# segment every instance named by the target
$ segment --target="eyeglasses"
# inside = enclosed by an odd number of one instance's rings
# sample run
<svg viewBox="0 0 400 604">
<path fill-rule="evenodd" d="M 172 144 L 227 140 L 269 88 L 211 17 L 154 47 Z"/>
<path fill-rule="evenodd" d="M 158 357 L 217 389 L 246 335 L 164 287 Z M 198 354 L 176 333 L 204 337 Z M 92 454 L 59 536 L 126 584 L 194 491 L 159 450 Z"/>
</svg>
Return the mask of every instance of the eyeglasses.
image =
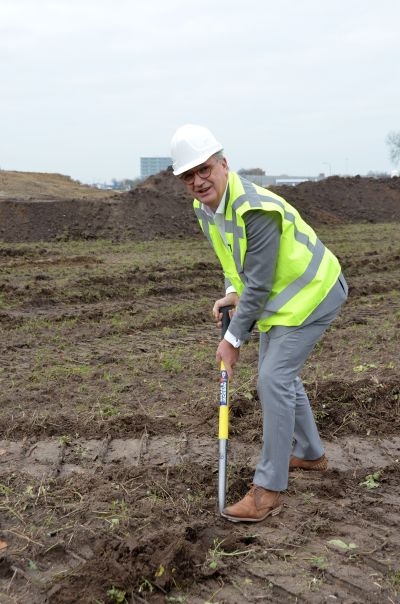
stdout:
<svg viewBox="0 0 400 604">
<path fill-rule="evenodd" d="M 191 186 L 194 182 L 196 174 L 203 179 L 207 179 L 210 175 L 214 167 L 218 162 L 216 161 L 212 164 L 206 164 L 202 166 L 197 169 L 187 172 L 183 173 L 179 178 L 186 184 Z"/>
</svg>

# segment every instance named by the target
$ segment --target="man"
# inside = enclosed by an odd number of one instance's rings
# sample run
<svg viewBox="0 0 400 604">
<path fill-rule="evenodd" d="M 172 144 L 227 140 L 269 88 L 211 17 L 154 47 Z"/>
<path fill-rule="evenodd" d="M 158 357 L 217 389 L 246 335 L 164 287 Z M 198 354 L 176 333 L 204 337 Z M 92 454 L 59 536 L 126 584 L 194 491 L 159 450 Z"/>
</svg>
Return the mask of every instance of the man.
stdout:
<svg viewBox="0 0 400 604">
<path fill-rule="evenodd" d="M 257 387 L 263 414 L 263 443 L 260 457 L 256 467 L 252 487 L 242 500 L 223 509 L 222 516 L 233 522 L 245 521 L 258 522 L 282 510 L 282 492 L 287 488 L 289 471 L 298 469 L 326 471 L 328 462 L 324 452 L 307 395 L 298 374 L 317 341 L 336 316 L 347 295 L 347 286 L 337 259 L 320 241 L 313 230 L 287 201 L 272 192 L 251 183 L 229 170 L 222 146 L 208 128 L 187 123 L 176 131 L 171 142 L 173 173 L 184 182 L 188 191 L 194 198 L 194 209 L 202 229 L 216 252 L 224 271 L 226 294 L 213 305 L 213 316 L 218 323 L 221 319 L 220 308 L 231 303 L 236 307 L 229 328 L 217 348 L 216 357 L 218 363 L 223 360 L 230 379 L 239 357 L 241 345 L 248 340 L 255 324 L 260 334 L 258 378 Z"/>
</svg>

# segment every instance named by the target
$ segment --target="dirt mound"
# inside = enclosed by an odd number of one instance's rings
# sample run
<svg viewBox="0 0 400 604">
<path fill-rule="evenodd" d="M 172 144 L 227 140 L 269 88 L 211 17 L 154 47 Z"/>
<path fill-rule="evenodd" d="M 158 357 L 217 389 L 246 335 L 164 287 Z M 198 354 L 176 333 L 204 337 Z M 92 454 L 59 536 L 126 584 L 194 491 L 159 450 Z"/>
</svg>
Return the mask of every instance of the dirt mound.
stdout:
<svg viewBox="0 0 400 604">
<path fill-rule="evenodd" d="M 37 193 L 34 198 L 20 197 L 0 200 L 0 240 L 7 242 L 21 242 L 103 238 L 115 240 L 128 239 L 146 240 L 161 237 L 182 237 L 198 234 L 199 230 L 192 210 L 191 201 L 179 180 L 165 172 L 148 180 L 132 191 L 124 193 L 110 193 L 87 187 L 77 193 L 76 184 L 72 183 L 69 196 L 67 186 L 57 191 L 50 199 L 48 195 L 48 188 L 44 186 L 44 194 Z M 43 176 L 44 184 L 47 179 Z"/>
<path fill-rule="evenodd" d="M 26 200 L 63 198 L 68 199 L 74 198 L 87 199 L 99 199 L 105 197 L 105 192 L 93 186 L 84 185 L 68 176 L 55 173 L 44 173 L 9 171 L 4 171 L 0 170 L 0 199 L 24 199 Z M 112 196 L 114 193 L 110 191 L 108 196 Z"/>
<path fill-rule="evenodd" d="M 0 240 L 7 242 L 38 241 L 103 238 L 115 240 L 128 239 L 144 240 L 162 237 L 185 237 L 199 234 L 199 229 L 192 210 L 191 199 L 181 182 L 168 171 L 152 176 L 132 191 L 124 193 L 106 192 L 80 184 L 63 175 L 10 172 L 2 171 L 0 175 Z M 271 188 L 292 203 L 313 226 L 354 222 L 391 222 L 400 220 L 400 178 L 384 179 L 331 177 L 322 181 L 301 183 L 295 187 L 282 186 Z"/>
<path fill-rule="evenodd" d="M 400 178 L 392 178 L 376 179 L 357 176 L 353 178 L 333 176 L 323 180 L 315 182 L 308 181 L 300 184 L 295 187 L 283 186 L 271 188 L 276 192 L 284 197 L 298 209 L 306 219 L 315 225 L 332 223 L 367 222 L 392 222 L 400 220 Z"/>
</svg>

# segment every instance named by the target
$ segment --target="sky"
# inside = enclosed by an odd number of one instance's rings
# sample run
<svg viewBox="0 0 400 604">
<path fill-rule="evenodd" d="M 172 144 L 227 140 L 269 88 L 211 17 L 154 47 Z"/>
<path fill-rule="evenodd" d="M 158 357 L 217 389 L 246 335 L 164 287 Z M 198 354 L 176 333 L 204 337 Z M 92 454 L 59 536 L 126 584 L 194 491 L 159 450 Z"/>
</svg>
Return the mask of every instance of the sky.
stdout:
<svg viewBox="0 0 400 604">
<path fill-rule="evenodd" d="M 400 0 L 205 0 L 193 2 L 186 0 L 0 0 L 0 170 L 62 173 L 87 184 L 140 177 L 140 157 L 170 156 L 170 141 L 176 129 L 187 122 L 209 127 L 223 146 L 231 169 L 261 168 L 271 175 L 363 174 L 393 171 L 387 140 L 388 132 L 400 130 Z"/>
</svg>

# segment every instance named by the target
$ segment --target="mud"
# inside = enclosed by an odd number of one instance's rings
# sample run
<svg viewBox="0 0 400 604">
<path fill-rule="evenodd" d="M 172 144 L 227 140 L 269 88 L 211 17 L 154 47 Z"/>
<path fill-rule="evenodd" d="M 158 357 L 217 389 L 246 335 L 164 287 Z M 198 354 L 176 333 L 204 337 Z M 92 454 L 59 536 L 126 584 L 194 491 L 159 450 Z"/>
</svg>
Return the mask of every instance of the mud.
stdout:
<svg viewBox="0 0 400 604">
<path fill-rule="evenodd" d="M 160 233 L 155 239 L 148 216 L 151 199 L 165 200 L 158 187 L 169 175 L 148 180 L 141 192 L 106 202 L 110 206 L 139 195 L 148 200 L 138 213 L 142 236 L 122 236 L 110 220 L 109 239 L 98 240 L 99 229 L 90 230 L 71 200 L 47 202 L 75 215 L 76 232 L 66 234 L 64 222 L 50 210 L 46 218 L 53 226 L 48 239 L 17 229 L 16 214 L 8 213 L 9 236 L 0 245 L 1 404 L 0 431 L 0 602 L 21 604 L 206 603 L 400 603 L 399 523 L 400 478 L 399 277 L 400 241 L 397 224 L 400 206 L 396 179 L 383 183 L 355 178 L 353 187 L 329 178 L 318 191 L 313 182 L 291 190 L 293 196 L 325 200 L 306 209 L 320 221 L 324 239 L 341 259 L 350 287 L 350 298 L 336 322 L 313 352 L 302 373 L 331 465 L 326 473 L 291 472 L 283 513 L 256 525 L 229 524 L 217 512 L 218 452 L 218 372 L 213 359 L 219 335 L 210 318 L 211 304 L 222 286 L 218 264 L 202 238 L 190 230 L 176 238 L 180 218 L 168 229 L 168 211 L 159 219 Z M 257 333 L 244 349 L 231 392 L 228 501 L 234 501 L 248 490 L 261 444 L 261 415 L 256 391 Z M 173 208 L 187 207 L 184 193 L 178 190 Z M 41 201 L 24 202 L 31 217 Z M 21 207 L 22 200 L 8 202 L 7 210 Z M 349 199 L 343 206 L 326 201 L 330 199 Z M 46 214 L 37 215 L 43 225 Z"/>
</svg>

